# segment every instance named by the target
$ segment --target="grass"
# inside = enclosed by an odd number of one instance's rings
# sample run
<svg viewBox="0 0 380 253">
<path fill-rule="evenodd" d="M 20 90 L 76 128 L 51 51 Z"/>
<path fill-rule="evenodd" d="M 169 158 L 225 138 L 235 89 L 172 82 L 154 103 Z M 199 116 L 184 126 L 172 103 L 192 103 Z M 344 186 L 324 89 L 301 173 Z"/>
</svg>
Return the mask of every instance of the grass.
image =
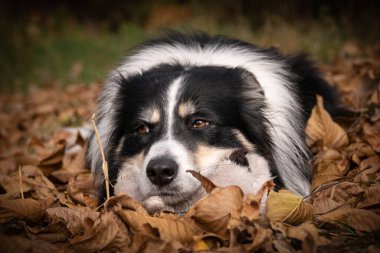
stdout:
<svg viewBox="0 0 380 253">
<path fill-rule="evenodd" d="M 1 73 L 0 74 L 0 82 L 2 90 L 25 90 L 30 86 L 39 86 L 55 84 L 62 85 L 66 85 L 72 83 L 82 83 L 89 84 L 95 81 L 104 79 L 108 71 L 118 63 L 131 47 L 137 44 L 143 37 L 143 30 L 131 24 L 124 24 L 119 33 L 112 33 L 101 30 L 94 30 L 90 27 L 86 27 L 75 24 L 70 24 L 63 30 L 58 33 L 54 33 L 47 31 L 38 31 L 36 35 L 23 37 L 21 42 L 17 42 L 18 38 L 4 47 L 3 47 L 0 58 Z"/>
<path fill-rule="evenodd" d="M 3 41 L 0 50 L 0 90 L 9 91 L 27 90 L 30 86 L 67 85 L 71 83 L 82 83 L 89 84 L 95 81 L 104 79 L 110 69 L 116 66 L 127 53 L 129 49 L 149 35 L 156 34 L 160 30 L 159 26 L 148 29 L 129 23 L 123 24 L 118 32 L 111 32 L 100 25 L 80 25 L 69 20 L 62 20 L 59 29 L 41 28 L 32 23 L 19 28 L 18 32 L 12 34 L 7 40 Z M 309 52 L 316 60 L 324 62 L 332 62 L 337 55 L 348 35 L 327 19 L 318 23 L 307 23 L 289 24 L 276 17 L 269 17 L 262 27 L 253 29 L 243 18 L 232 23 L 224 22 L 217 22 L 206 15 L 200 15 L 189 19 L 182 20 L 169 27 L 179 30 L 187 31 L 196 29 L 206 31 L 212 34 L 222 34 L 245 40 L 263 46 L 277 46 L 285 53 L 301 51 Z"/>
</svg>

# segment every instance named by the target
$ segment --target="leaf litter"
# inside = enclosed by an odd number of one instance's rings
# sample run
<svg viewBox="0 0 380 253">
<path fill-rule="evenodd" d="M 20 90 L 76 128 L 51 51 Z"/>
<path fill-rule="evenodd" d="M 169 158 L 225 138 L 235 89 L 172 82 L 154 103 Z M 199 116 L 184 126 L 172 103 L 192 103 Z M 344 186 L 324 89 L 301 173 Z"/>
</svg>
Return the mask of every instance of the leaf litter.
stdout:
<svg viewBox="0 0 380 253">
<path fill-rule="evenodd" d="M 86 140 L 91 132 L 91 116 L 95 106 L 94 102 L 100 88 L 99 83 L 90 86 L 74 85 L 64 88 L 32 89 L 29 94 L 0 95 L 0 212 L 0 252 L 235 252 L 380 252 L 380 85 L 380 61 L 374 57 L 360 58 L 339 58 L 334 66 L 323 66 L 325 76 L 339 91 L 346 106 L 361 113 L 357 118 L 335 121 L 323 107 L 323 98 L 319 97 L 307 125 L 307 142 L 312 151 L 314 174 L 312 181 L 312 195 L 302 198 L 286 190 L 274 191 L 274 182 L 268 181 L 258 193 L 245 195 L 238 186 L 221 187 L 195 171 L 188 171 L 201 182 L 207 195 L 194 204 L 187 212 L 179 216 L 165 209 L 154 214 L 140 203 L 126 194 L 111 196 L 103 206 L 98 204 L 93 187 L 93 177 L 85 167 Z"/>
</svg>

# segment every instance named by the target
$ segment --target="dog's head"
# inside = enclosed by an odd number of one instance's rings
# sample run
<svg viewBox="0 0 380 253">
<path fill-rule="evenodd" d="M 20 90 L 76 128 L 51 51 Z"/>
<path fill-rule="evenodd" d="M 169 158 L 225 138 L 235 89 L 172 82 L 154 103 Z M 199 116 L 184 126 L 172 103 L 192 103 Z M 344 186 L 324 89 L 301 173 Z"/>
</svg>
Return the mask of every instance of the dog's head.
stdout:
<svg viewBox="0 0 380 253">
<path fill-rule="evenodd" d="M 257 154 L 270 162 L 271 152 L 271 142 L 268 130 L 268 123 L 264 114 L 265 108 L 264 92 L 252 74 L 240 68 L 231 68 L 210 66 L 194 67 L 185 67 L 178 65 L 161 65 L 143 73 L 127 77 L 118 77 L 113 80 L 117 85 L 117 92 L 113 101 L 102 101 L 102 103 L 112 103 L 111 111 L 104 112 L 100 103 L 99 132 L 110 130 L 105 137 L 106 155 L 109 164 L 110 178 L 116 192 L 125 192 L 142 201 L 154 196 L 162 198 L 166 206 L 171 207 L 176 210 L 185 209 L 203 194 L 200 183 L 186 170 L 196 170 L 206 175 L 215 169 L 220 161 L 238 149 L 244 149 Z M 105 120 L 110 125 L 104 125 Z M 101 180 L 97 183 L 102 186 Z"/>
</svg>

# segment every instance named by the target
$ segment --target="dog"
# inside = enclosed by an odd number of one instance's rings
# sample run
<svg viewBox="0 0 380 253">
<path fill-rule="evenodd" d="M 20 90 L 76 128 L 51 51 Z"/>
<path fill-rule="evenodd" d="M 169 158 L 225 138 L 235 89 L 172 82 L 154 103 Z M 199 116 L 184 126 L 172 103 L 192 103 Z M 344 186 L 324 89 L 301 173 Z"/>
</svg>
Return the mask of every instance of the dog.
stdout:
<svg viewBox="0 0 380 253">
<path fill-rule="evenodd" d="M 104 148 L 105 157 L 109 166 L 109 178 L 111 185 L 111 194 L 125 192 L 150 207 L 149 200 L 158 197 L 162 202 L 162 207 L 177 212 L 184 212 L 205 194 L 199 182 L 186 170 L 195 170 L 206 176 L 215 177 L 221 182 L 240 185 L 245 193 L 254 192 L 260 188 L 251 186 L 257 184 L 258 175 L 265 175 L 266 179 L 273 178 L 277 189 L 285 188 L 301 196 L 310 195 L 311 167 L 309 163 L 309 151 L 305 143 L 305 126 L 318 93 L 323 96 L 327 110 L 334 114 L 337 110 L 336 93 L 322 77 L 315 65 L 304 55 L 283 55 L 275 48 L 261 48 L 246 42 L 221 36 L 210 36 L 204 33 L 185 34 L 173 33 L 161 38 L 148 41 L 138 46 L 109 76 L 99 98 L 96 113 L 96 122 Z M 100 202 L 105 200 L 105 189 L 101 155 L 96 137 L 90 137 L 87 161 L 95 176 L 95 185 L 98 190 Z M 217 165 L 238 150 L 242 150 L 252 161 L 246 169 L 234 172 Z"/>
</svg>

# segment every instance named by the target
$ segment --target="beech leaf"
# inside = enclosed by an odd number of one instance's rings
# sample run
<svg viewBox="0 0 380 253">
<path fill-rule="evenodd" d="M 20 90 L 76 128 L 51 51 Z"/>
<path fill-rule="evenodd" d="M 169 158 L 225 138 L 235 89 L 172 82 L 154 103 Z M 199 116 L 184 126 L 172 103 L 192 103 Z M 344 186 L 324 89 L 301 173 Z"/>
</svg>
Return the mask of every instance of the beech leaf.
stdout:
<svg viewBox="0 0 380 253">
<path fill-rule="evenodd" d="M 318 143 L 323 147 L 338 149 L 348 144 L 349 141 L 344 129 L 334 122 L 329 114 L 324 108 L 323 103 L 323 99 L 321 96 L 317 96 L 317 104 L 312 110 L 311 116 L 308 121 L 306 129 L 307 137 L 307 145 L 311 146 Z"/>
<path fill-rule="evenodd" d="M 282 222 L 291 225 L 296 225 L 314 219 L 315 213 L 313 206 L 309 203 L 303 201 L 302 197 L 301 197 L 286 190 L 280 190 L 279 192 L 271 191 L 268 196 L 267 203 L 267 215 L 272 223 L 278 222 Z"/>
</svg>

